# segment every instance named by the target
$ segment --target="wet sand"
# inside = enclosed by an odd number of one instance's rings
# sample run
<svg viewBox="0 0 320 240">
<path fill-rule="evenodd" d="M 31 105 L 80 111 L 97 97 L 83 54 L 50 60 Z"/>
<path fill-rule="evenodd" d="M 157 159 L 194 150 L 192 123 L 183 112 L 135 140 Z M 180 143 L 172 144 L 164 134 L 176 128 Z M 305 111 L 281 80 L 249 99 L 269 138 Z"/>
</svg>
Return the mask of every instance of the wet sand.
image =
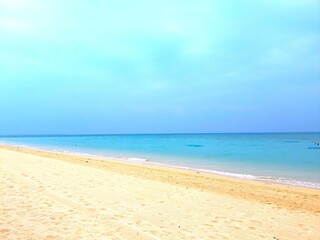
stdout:
<svg viewBox="0 0 320 240">
<path fill-rule="evenodd" d="M 10 146 L 0 146 L 1 177 L 0 220 L 0 239 L 291 239 L 320 239 L 320 190 L 242 180 L 209 174 L 163 167 L 135 164 L 69 154 L 57 153 Z"/>
</svg>

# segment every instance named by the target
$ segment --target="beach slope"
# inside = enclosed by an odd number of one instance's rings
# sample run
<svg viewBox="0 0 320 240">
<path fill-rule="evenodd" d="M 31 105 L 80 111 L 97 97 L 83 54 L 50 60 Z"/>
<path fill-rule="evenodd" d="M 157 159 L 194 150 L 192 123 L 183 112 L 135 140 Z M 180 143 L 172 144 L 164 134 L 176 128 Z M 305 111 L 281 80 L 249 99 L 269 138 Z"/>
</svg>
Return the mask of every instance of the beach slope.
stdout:
<svg viewBox="0 0 320 240">
<path fill-rule="evenodd" d="M 0 146 L 1 186 L 0 211 L 0 239 L 271 239 L 320 239 L 320 190 L 247 181 L 208 174 L 162 167 L 125 163 L 96 158 L 50 152 L 18 147 Z"/>
</svg>

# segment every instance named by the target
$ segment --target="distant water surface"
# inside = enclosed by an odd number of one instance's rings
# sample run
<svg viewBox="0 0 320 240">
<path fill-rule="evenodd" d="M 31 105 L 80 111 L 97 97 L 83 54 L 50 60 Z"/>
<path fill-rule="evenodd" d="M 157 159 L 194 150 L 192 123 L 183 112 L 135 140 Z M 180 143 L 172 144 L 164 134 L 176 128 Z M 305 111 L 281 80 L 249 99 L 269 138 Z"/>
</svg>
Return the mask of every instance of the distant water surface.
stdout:
<svg viewBox="0 0 320 240">
<path fill-rule="evenodd" d="M 316 188 L 320 188 L 320 147 L 316 143 L 320 143 L 320 133 L 268 133 L 246 134 L 157 134 L 135 135 L 90 135 L 58 136 L 32 136 L 0 137 L 0 143 L 29 146 L 42 149 L 94 155 L 114 158 L 120 160 L 151 163 L 192 169 L 243 178 L 275 182 Z"/>
</svg>

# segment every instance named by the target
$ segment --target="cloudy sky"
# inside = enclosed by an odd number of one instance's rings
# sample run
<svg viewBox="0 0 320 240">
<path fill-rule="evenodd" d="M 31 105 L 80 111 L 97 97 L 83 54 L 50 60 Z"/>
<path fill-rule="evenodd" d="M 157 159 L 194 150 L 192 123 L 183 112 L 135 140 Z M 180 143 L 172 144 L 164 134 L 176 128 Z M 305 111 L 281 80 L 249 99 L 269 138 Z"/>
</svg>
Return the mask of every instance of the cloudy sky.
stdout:
<svg viewBox="0 0 320 240">
<path fill-rule="evenodd" d="M 252 1 L 192 0 L 188 1 L 176 0 L 126 0 L 0 0 L 0 134 L 61 134 L 84 133 L 131 133 L 240 132 L 315 131 L 320 131 L 320 0 L 270 0 Z"/>
</svg>

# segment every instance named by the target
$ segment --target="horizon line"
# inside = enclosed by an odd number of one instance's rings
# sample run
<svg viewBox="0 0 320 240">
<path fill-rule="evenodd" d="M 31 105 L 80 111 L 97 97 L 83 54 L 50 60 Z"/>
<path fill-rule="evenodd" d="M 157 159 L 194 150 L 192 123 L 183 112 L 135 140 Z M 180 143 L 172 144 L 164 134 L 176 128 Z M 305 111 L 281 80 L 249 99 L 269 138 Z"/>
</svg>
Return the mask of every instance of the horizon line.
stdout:
<svg viewBox="0 0 320 240">
<path fill-rule="evenodd" d="M 60 134 L 62 133 L 56 134 L 0 134 L 0 137 L 55 137 L 82 136 L 98 136 L 117 135 L 186 135 L 207 134 L 273 134 L 294 133 L 320 133 L 320 131 L 298 131 L 294 132 L 284 131 L 277 131 L 275 132 L 272 131 L 268 132 L 199 132 L 171 133 L 80 133 Z"/>
</svg>

